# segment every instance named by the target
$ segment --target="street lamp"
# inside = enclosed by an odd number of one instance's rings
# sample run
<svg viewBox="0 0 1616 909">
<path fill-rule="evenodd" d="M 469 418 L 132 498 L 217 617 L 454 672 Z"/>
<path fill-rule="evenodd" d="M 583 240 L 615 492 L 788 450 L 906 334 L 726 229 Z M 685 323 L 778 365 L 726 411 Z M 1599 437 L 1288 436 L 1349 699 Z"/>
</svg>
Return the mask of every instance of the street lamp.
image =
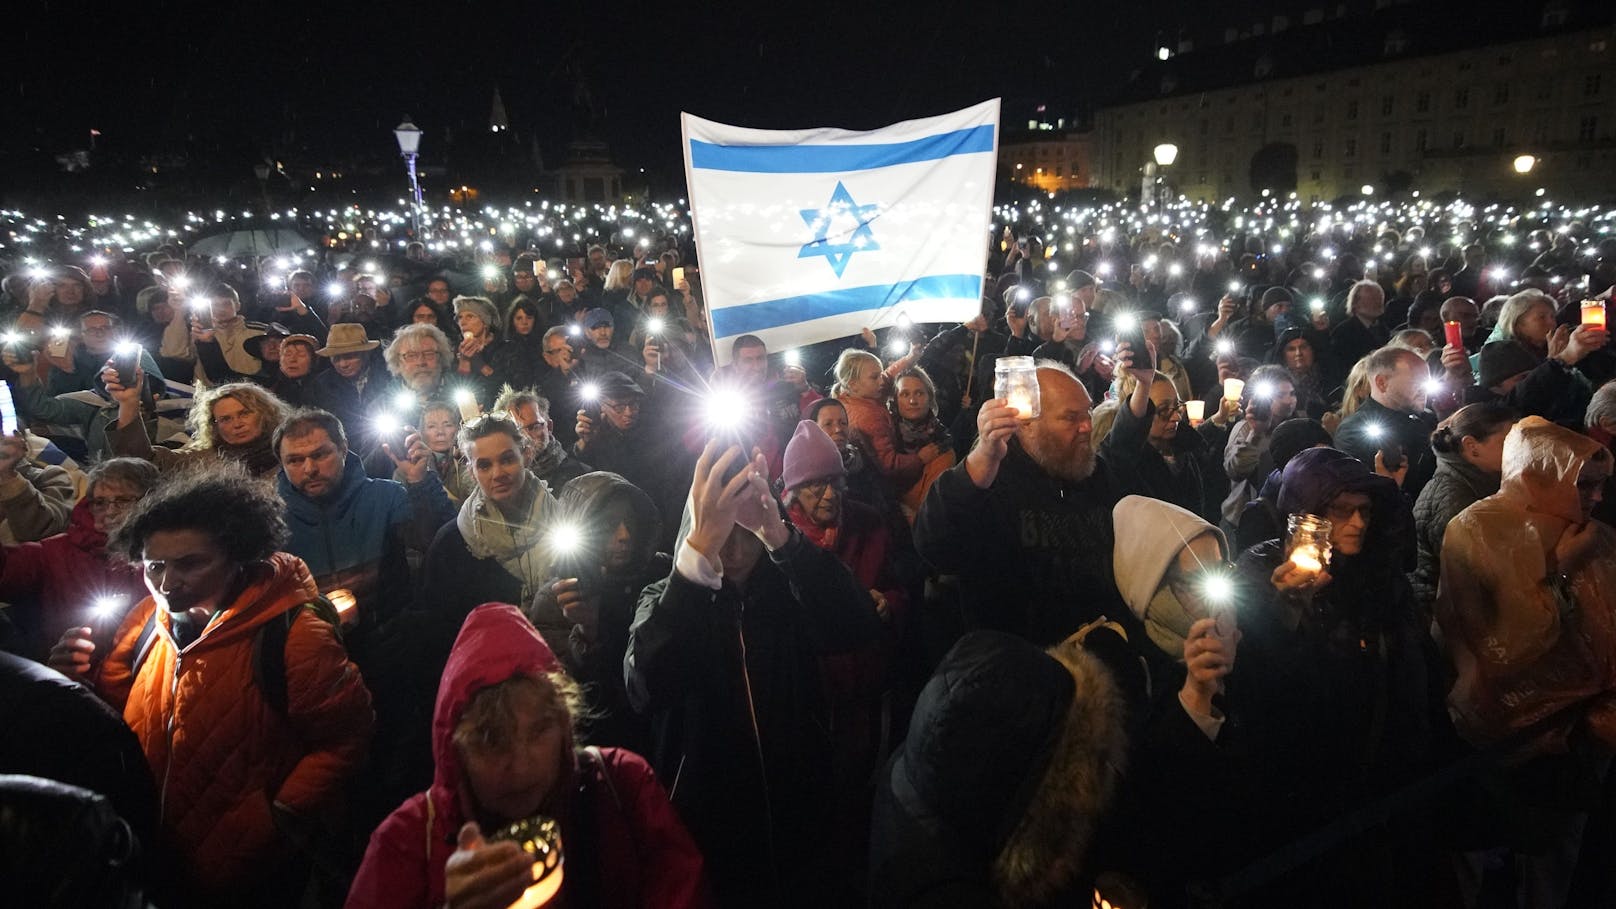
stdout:
<svg viewBox="0 0 1616 909">
<path fill-rule="evenodd" d="M 412 213 L 415 234 L 419 239 L 420 231 L 419 214 L 422 203 L 422 195 L 418 179 L 416 163 L 422 132 L 406 115 L 405 119 L 394 131 L 401 155 L 406 159 L 413 200 Z"/>
<path fill-rule="evenodd" d="M 1167 196 L 1170 190 L 1165 179 L 1165 169 L 1175 163 L 1179 148 L 1173 143 L 1163 143 L 1157 145 L 1153 150 L 1153 156 L 1156 167 L 1154 180 L 1156 200 L 1159 208 L 1165 208 L 1167 201 Z"/>
<path fill-rule="evenodd" d="M 270 166 L 266 163 L 259 163 L 254 165 L 253 169 L 260 186 L 262 199 L 264 204 L 266 216 L 272 208 L 267 191 L 267 181 L 271 171 Z"/>
<path fill-rule="evenodd" d="M 1537 162 L 1537 158 L 1529 154 L 1525 154 L 1515 157 L 1512 163 L 1514 171 L 1518 174 L 1523 175 L 1529 174 L 1534 168 Z"/>
</svg>

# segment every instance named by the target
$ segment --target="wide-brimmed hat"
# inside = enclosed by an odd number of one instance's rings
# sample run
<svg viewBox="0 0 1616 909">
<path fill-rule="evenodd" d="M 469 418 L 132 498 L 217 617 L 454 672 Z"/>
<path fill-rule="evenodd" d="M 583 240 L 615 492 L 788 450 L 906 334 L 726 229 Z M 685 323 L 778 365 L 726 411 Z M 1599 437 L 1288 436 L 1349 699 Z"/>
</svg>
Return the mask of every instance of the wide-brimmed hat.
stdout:
<svg viewBox="0 0 1616 909">
<path fill-rule="evenodd" d="M 291 335 L 291 331 L 285 326 L 280 323 L 271 322 L 263 326 L 264 334 L 251 336 L 242 342 L 243 350 L 254 358 L 262 360 L 262 345 L 267 339 L 283 340 Z"/>
<path fill-rule="evenodd" d="M 329 331 L 327 345 L 315 352 L 320 356 L 331 357 L 338 355 L 360 353 L 376 349 L 380 345 L 380 341 L 370 340 L 363 325 L 356 323 L 339 323 L 331 326 Z"/>
</svg>

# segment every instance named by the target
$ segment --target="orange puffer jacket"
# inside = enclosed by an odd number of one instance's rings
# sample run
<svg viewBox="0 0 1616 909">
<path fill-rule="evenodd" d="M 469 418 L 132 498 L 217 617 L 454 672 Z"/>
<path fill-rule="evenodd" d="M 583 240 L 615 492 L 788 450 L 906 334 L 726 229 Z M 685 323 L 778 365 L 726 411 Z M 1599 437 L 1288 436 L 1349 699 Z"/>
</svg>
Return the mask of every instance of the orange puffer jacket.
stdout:
<svg viewBox="0 0 1616 909">
<path fill-rule="evenodd" d="M 134 730 L 161 790 L 161 822 L 177 878 L 206 898 L 220 899 L 247 891 L 289 859 L 294 846 L 277 831 L 270 805 L 278 802 L 301 820 L 312 820 L 339 797 L 341 784 L 362 764 L 374 722 L 369 692 L 330 625 L 306 609 L 297 614 L 285 638 L 285 713 L 268 703 L 257 689 L 253 668 L 254 641 L 261 625 L 314 599 L 319 593 L 303 561 L 281 552 L 256 571 L 247 589 L 212 620 L 195 642 L 178 651 L 169 631 L 167 614 L 148 596 L 124 619 L 96 686 Z M 147 655 L 135 673 L 137 640 L 155 610 L 159 616 Z"/>
</svg>

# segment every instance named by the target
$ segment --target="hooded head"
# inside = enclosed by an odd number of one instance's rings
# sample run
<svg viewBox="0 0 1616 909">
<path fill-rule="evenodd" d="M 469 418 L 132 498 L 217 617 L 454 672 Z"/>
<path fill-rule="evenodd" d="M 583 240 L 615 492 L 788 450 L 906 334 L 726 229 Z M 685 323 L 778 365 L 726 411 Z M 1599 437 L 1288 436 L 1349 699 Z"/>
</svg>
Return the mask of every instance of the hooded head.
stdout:
<svg viewBox="0 0 1616 909">
<path fill-rule="evenodd" d="M 479 693 L 519 676 L 548 681 L 561 671 L 560 664 L 540 634 L 513 605 L 490 603 L 479 606 L 469 613 L 457 637 L 440 680 L 433 717 L 434 782 L 430 793 L 437 824 L 431 835 L 439 842 L 450 841 L 463 821 L 471 819 L 467 809 L 473 806 L 465 766 L 454 737 L 468 708 Z M 570 773 L 571 733 L 569 724 L 565 733 L 563 773 Z"/>
<path fill-rule="evenodd" d="M 569 553 L 552 552 L 552 560 L 559 577 L 586 577 L 581 572 L 593 569 L 592 574 L 604 566 L 606 574 L 614 576 L 634 575 L 644 568 L 655 553 L 661 525 L 658 511 L 648 495 L 618 474 L 605 471 L 597 471 L 579 476 L 566 484 L 558 498 L 558 525 L 573 528 L 567 543 L 577 548 Z"/>
<path fill-rule="evenodd" d="M 981 630 L 967 635 L 946 655 L 919 697 L 904 744 L 888 770 L 887 789 L 877 809 L 877 853 L 872 857 L 880 889 L 892 889 L 895 902 L 924 884 L 915 870 L 945 855 L 967 865 L 937 871 L 955 877 L 989 877 L 1002 905 L 1041 904 L 1079 873 L 1097 819 L 1105 809 L 1126 749 L 1123 699 L 1103 664 L 1075 642 L 1062 643 L 1047 653 L 1011 635 Z M 888 824 L 897 828 L 893 837 L 884 836 Z M 889 842 L 896 850 L 882 855 Z"/>
<path fill-rule="evenodd" d="M 1190 604 L 1183 603 L 1165 586 L 1169 573 L 1185 557 L 1194 565 L 1221 565 L 1228 559 L 1228 545 L 1223 532 L 1189 511 L 1159 499 L 1133 495 L 1124 497 L 1113 509 L 1114 537 L 1113 564 L 1117 587 L 1127 605 L 1144 624 L 1152 641 L 1169 657 L 1180 660 L 1190 626 L 1203 615 Z M 1186 549 L 1192 552 L 1186 557 L 1181 555 Z"/>
<path fill-rule="evenodd" d="M 1375 474 L 1361 461 L 1334 448 L 1310 448 L 1295 455 L 1284 468 L 1278 504 L 1281 515 L 1305 513 L 1330 518 L 1332 505 L 1343 494 L 1363 495 L 1369 499 L 1368 525 L 1359 551 L 1393 558 L 1397 555 L 1396 537 L 1402 512 L 1397 486 L 1392 480 Z M 1337 538 L 1337 553 L 1345 555 Z"/>
<path fill-rule="evenodd" d="M 1612 470 L 1612 453 L 1595 440 L 1532 415 L 1515 424 L 1504 441 L 1501 491 L 1527 510 L 1550 515 L 1579 526 L 1588 520 L 1598 492 Z"/>
</svg>

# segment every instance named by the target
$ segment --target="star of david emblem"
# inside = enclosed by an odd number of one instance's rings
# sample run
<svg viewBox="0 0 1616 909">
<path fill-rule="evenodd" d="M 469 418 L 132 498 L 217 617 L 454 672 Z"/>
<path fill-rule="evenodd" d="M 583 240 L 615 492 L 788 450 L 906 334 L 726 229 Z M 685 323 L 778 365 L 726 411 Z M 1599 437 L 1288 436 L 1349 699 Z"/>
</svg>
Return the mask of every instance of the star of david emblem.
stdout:
<svg viewBox="0 0 1616 909">
<path fill-rule="evenodd" d="M 875 204 L 861 205 L 855 202 L 842 182 L 838 181 L 829 202 L 823 209 L 800 209 L 800 214 L 807 226 L 814 231 L 814 239 L 800 248 L 798 259 L 824 255 L 839 279 L 854 253 L 873 251 L 880 248 L 873 238 L 869 223 L 879 212 L 879 206 Z"/>
</svg>

